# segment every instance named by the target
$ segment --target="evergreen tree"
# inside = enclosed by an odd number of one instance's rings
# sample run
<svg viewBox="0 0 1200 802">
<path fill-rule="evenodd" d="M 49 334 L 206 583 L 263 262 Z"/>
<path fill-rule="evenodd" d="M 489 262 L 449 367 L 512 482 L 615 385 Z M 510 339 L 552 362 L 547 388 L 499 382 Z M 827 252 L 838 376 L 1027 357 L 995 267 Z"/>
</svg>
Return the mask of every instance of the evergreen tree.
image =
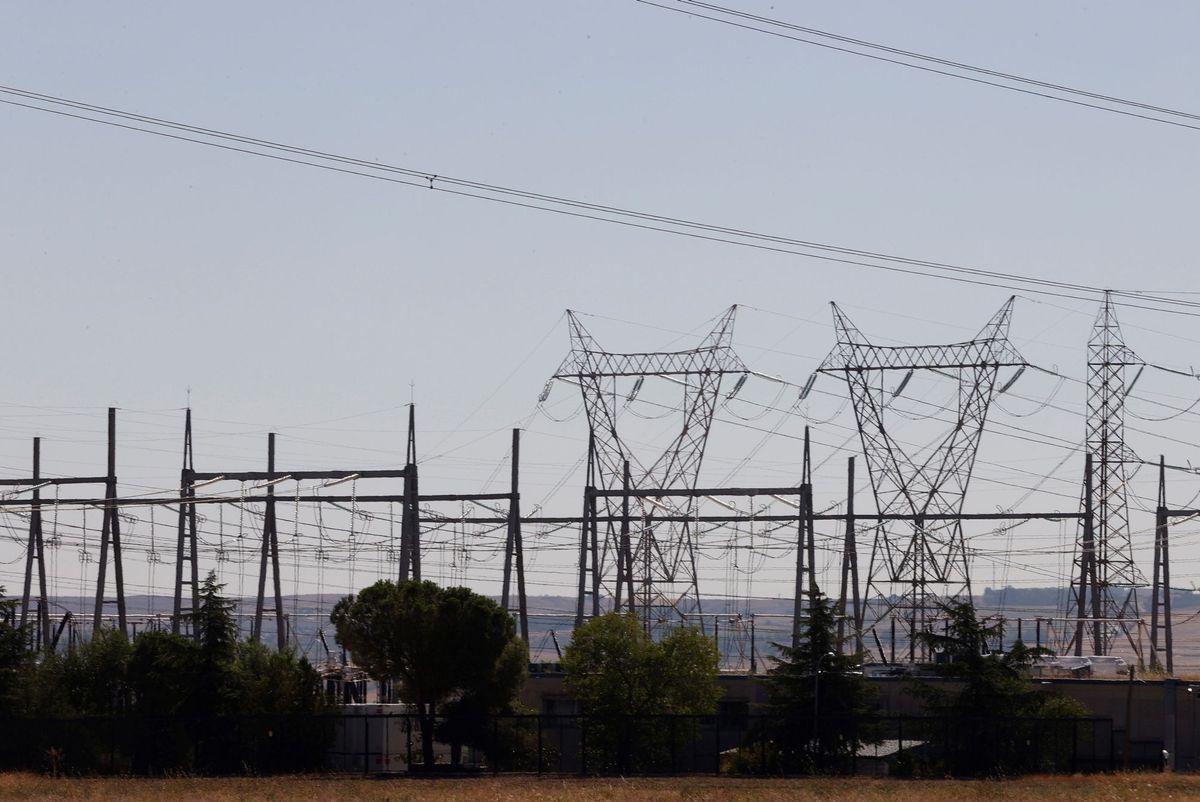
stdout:
<svg viewBox="0 0 1200 802">
<path fill-rule="evenodd" d="M 17 600 L 4 598 L 5 588 L 0 585 L 0 702 L 6 711 L 18 700 L 13 697 L 23 670 L 33 662 L 29 646 L 30 640 L 28 627 L 23 628 L 16 625 L 17 609 Z"/>
<path fill-rule="evenodd" d="M 943 723 L 936 734 L 947 750 L 942 765 L 934 767 L 938 774 L 948 771 L 965 774 L 992 775 L 1035 770 L 1062 770 L 1071 756 L 1073 720 L 1088 715 L 1087 708 L 1074 699 L 1044 689 L 1031 682 L 1030 669 L 1036 658 L 1050 652 L 1042 648 L 1031 649 L 1019 640 L 1004 652 L 994 652 L 990 645 L 998 641 L 1004 622 L 981 620 L 971 601 L 940 605 L 948 621 L 944 634 L 918 633 L 915 640 L 940 656 L 934 671 L 941 677 L 958 681 L 951 685 L 915 681 L 910 692 L 924 703 L 927 712 L 937 715 Z"/>
<path fill-rule="evenodd" d="M 233 614 L 236 603 L 222 595 L 224 585 L 218 582 L 215 572 L 209 572 L 199 592 L 199 606 L 192 616 L 192 625 L 199 643 L 199 665 L 195 692 L 198 711 L 211 715 L 238 712 L 234 672 L 237 647 L 237 625 Z"/>
<path fill-rule="evenodd" d="M 421 742 L 424 767 L 430 770 L 434 764 L 435 717 L 445 705 L 457 700 L 486 698 L 490 703 L 511 702 L 519 691 L 526 671 L 511 671 L 513 665 L 528 666 L 525 645 L 517 638 L 513 617 L 492 600 L 464 588 L 442 588 L 431 582 L 382 580 L 337 602 L 330 616 L 339 642 L 350 651 L 356 663 L 377 680 L 395 679 L 399 697 L 416 706 L 421 722 Z"/>
<path fill-rule="evenodd" d="M 875 693 L 862 676 L 859 655 L 844 655 L 838 648 L 835 617 L 829 600 L 818 592 L 813 594 L 808 618 L 796 647 L 774 644 L 779 653 L 767 678 L 769 716 L 764 723 L 765 735 L 772 745 L 777 770 L 785 772 L 821 772 L 839 769 L 838 759 L 852 756 L 863 743 L 878 742 L 877 727 L 867 719 L 874 710 Z"/>
</svg>

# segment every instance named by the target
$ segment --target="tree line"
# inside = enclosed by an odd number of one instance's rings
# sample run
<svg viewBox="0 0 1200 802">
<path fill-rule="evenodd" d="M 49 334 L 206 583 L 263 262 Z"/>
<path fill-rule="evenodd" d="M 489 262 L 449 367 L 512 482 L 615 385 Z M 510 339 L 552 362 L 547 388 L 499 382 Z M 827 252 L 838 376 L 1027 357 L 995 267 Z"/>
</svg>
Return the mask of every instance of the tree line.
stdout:
<svg viewBox="0 0 1200 802">
<path fill-rule="evenodd" d="M 332 614 L 338 638 L 358 663 L 376 677 L 396 680 L 401 698 L 413 704 L 422 722 L 422 766 L 436 766 L 435 740 L 451 744 L 450 765 L 459 763 L 463 745 L 478 748 L 492 761 L 503 757 L 515 767 L 523 751 L 522 732 L 487 725 L 522 711 L 519 698 L 527 656 L 511 616 L 490 600 L 462 588 L 442 589 L 431 583 L 382 581 L 341 601 Z M 909 731 L 909 742 L 941 740 L 942 751 L 915 748 L 895 757 L 893 771 L 908 774 L 1002 774 L 1026 769 L 1059 770 L 1068 767 L 1074 745 L 1058 721 L 1071 727 L 1089 712 L 1080 703 L 1030 682 L 1033 660 L 1049 652 L 1017 642 L 1000 654 L 989 649 L 1003 624 L 981 620 L 970 602 L 944 605 L 947 624 L 944 634 L 920 633 L 916 641 L 940 656 L 932 671 L 939 681 L 905 679 L 905 692 L 921 703 L 933 722 Z M 704 717 L 713 717 L 724 694 L 719 682 L 719 654 L 714 640 L 693 627 L 676 627 L 654 640 L 634 614 L 611 613 L 590 619 L 575 630 L 562 658 L 565 691 L 578 705 L 584 729 L 584 765 L 597 772 L 638 773 L 666 765 L 667 753 L 699 736 Z M 768 700 L 745 739 L 746 743 L 723 758 L 723 770 L 810 773 L 846 770 L 862 747 L 884 742 L 890 735 L 879 721 L 877 692 L 861 673 L 863 655 L 843 654 L 831 601 L 817 593 L 796 645 L 774 644 L 773 665 L 764 678 Z"/>
<path fill-rule="evenodd" d="M 327 740 L 321 721 L 306 725 L 302 716 L 331 710 L 314 667 L 290 650 L 275 652 L 254 641 L 238 640 L 233 602 L 222 595 L 223 587 L 211 573 L 199 591 L 199 605 L 190 618 L 194 637 L 157 631 L 144 632 L 131 642 L 120 629 L 100 629 L 88 640 L 61 653 L 38 654 L 30 649 L 29 629 L 13 626 L 15 601 L 0 601 L 0 717 L 19 721 L 9 729 L 24 736 L 9 739 L 4 755 L 8 762 L 52 771 L 229 773 L 245 770 L 247 758 L 291 769 L 320 769 Z M 227 719 L 246 721 L 247 726 L 230 727 Z M 289 716 L 288 726 L 270 726 Z M 256 716 L 262 725 L 251 726 Z"/>
<path fill-rule="evenodd" d="M 27 630 L 13 625 L 15 601 L 0 601 L 0 716 L 17 722 L 28 737 L 13 740 L 0 756 L 7 764 L 56 771 L 94 771 L 230 773 L 322 769 L 338 704 L 325 696 L 317 670 L 291 650 L 277 652 L 238 638 L 232 603 L 210 573 L 190 620 L 193 636 L 147 631 L 131 642 L 118 630 L 103 630 L 62 654 L 34 654 Z M 337 602 L 330 617 L 337 639 L 356 664 L 413 711 L 420 746 L 410 771 L 462 767 L 465 748 L 473 749 L 493 765 L 531 769 L 544 758 L 544 745 L 521 721 L 521 691 L 528 672 L 528 655 L 511 615 L 492 600 L 468 590 L 415 581 L 380 581 Z M 597 773 L 640 773 L 673 762 L 675 749 L 704 736 L 723 697 L 716 643 L 697 629 L 679 626 L 653 638 L 633 614 L 611 613 L 590 619 L 575 631 L 562 659 L 564 692 L 578 704 L 583 765 Z M 964 744 L 962 753 L 915 748 L 894 757 L 892 771 L 914 775 L 1010 773 L 1028 768 L 1028 744 L 1036 738 L 1040 770 L 1058 770 L 1070 754 L 1063 736 L 1029 731 L 1030 721 L 1072 721 L 1088 713 L 1080 704 L 1031 683 L 1028 670 L 1042 651 L 1015 642 L 1006 653 L 989 651 L 1000 623 L 981 621 L 970 603 L 946 605 L 947 631 L 918 635 L 918 642 L 940 656 L 934 670 L 942 682 L 906 679 L 906 690 L 939 724 L 943 744 Z M 877 714 L 880 699 L 861 671 L 862 655 L 843 654 L 830 601 L 816 593 L 796 645 L 777 644 L 764 682 L 767 696 L 740 744 L 720 751 L 721 771 L 788 774 L 845 771 L 864 747 L 885 743 L 891 736 Z M 934 741 L 936 733 L 909 730 L 909 742 Z"/>
</svg>

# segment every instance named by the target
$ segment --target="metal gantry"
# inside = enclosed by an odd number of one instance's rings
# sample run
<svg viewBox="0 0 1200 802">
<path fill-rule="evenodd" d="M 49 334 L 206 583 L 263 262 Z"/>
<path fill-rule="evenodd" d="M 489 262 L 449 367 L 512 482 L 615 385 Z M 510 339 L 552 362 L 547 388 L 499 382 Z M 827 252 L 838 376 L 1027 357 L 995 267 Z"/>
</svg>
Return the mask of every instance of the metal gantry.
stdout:
<svg viewBox="0 0 1200 802">
<path fill-rule="evenodd" d="M 1136 633 L 1131 631 L 1127 622 L 1139 618 L 1137 588 L 1146 584 L 1133 559 L 1128 503 L 1128 480 L 1141 461 L 1125 441 L 1125 399 L 1147 364 L 1124 342 L 1110 293 L 1106 292 L 1088 343 L 1087 382 L 1087 408 L 1085 450 L 1090 457 L 1081 504 L 1086 513 L 1078 529 L 1071 581 L 1071 602 L 1078 620 L 1071 644 L 1077 656 L 1085 652 L 1085 634 L 1090 635 L 1090 654 L 1108 655 L 1115 636 L 1122 633 L 1141 659 L 1141 647 Z M 1127 370 L 1135 367 L 1138 372 L 1127 385 Z"/>
<path fill-rule="evenodd" d="M 632 513 L 607 491 L 651 487 L 665 490 L 695 488 L 724 378 L 730 374 L 745 376 L 749 371 L 733 350 L 732 339 L 736 305 L 722 313 L 711 332 L 694 348 L 678 351 L 618 353 L 602 350 L 574 312 L 568 312 L 571 351 L 551 379 L 575 383 L 580 389 L 589 427 L 587 473 L 580 541 L 579 578 L 576 623 L 603 611 L 602 596 L 608 593 L 613 608 L 637 610 L 647 631 L 684 622 L 702 613 L 696 563 L 695 498 L 691 496 L 638 497 Z M 617 426 L 621 404 L 633 401 L 646 378 L 659 377 L 679 386 L 683 395 L 678 433 L 660 454 L 640 458 L 622 437 Z M 621 529 L 608 524 L 600 533 L 601 505 L 604 517 L 623 521 Z M 621 381 L 633 382 L 630 390 L 618 388 Z"/>
<path fill-rule="evenodd" d="M 871 343 L 836 304 L 832 304 L 837 343 L 817 372 L 842 376 L 847 384 L 878 510 L 887 521 L 900 512 L 912 516 L 912 523 L 900 530 L 883 524 L 876 530 L 866 582 L 865 599 L 869 609 L 869 626 L 888 617 L 900 616 L 910 644 L 937 616 L 939 602 L 970 597 L 971 584 L 967 550 L 963 538 L 961 514 L 990 403 L 997 392 L 1001 368 L 1027 368 L 1027 362 L 1007 339 L 1014 298 L 1010 298 L 971 341 L 938 345 L 882 346 Z M 950 430 L 922 460 L 911 456 L 889 431 L 887 409 L 896 392 L 885 389 L 884 376 L 902 374 L 900 389 L 919 371 L 953 378 L 959 387 Z M 909 660 L 918 657 L 910 647 Z"/>
<path fill-rule="evenodd" d="M 1078 520 L 1069 620 L 1078 654 L 1090 635 L 1094 653 L 1106 654 L 1115 633 L 1124 632 L 1141 657 L 1131 625 L 1140 624 L 1135 589 L 1145 584 L 1133 561 L 1126 487 L 1137 458 L 1124 442 L 1124 401 L 1146 364 L 1125 345 L 1107 296 L 1089 343 L 1089 401 L 1080 511 L 965 513 L 965 499 L 991 402 L 1030 366 L 1008 340 L 1013 301 L 1011 297 L 975 337 L 964 342 L 921 346 L 873 345 L 834 304 L 837 344 L 818 370 L 846 380 L 876 507 L 874 511 L 855 510 L 855 457 L 849 457 L 845 506 L 841 512 L 815 511 L 809 429 L 806 425 L 799 482 L 781 487 L 700 487 L 698 476 L 726 376 L 739 376 L 730 398 L 753 372 L 738 358 L 731 343 L 736 306 L 728 309 L 696 347 L 680 351 L 617 353 L 602 350 L 574 313 L 568 313 L 572 351 L 552 378 L 579 386 L 588 420 L 588 469 L 581 515 L 564 517 L 522 514 L 520 503 L 520 430 L 512 430 L 510 488 L 501 493 L 421 494 L 418 490 L 414 407 L 410 406 L 404 468 L 288 471 L 276 467 L 276 435 L 267 434 L 266 471 L 196 471 L 191 410 L 186 410 L 179 494 L 161 497 L 119 495 L 116 474 L 116 409 L 108 410 L 107 469 L 104 475 L 44 478 L 39 437 L 34 439 L 32 476 L 0 481 L 13 489 L 0 499 L 0 508 L 28 515 L 29 528 L 20 619 L 40 646 L 53 650 L 42 526 L 43 487 L 102 483 L 103 496 L 53 499 L 57 506 L 103 511 L 92 628 L 109 623 L 128 629 L 120 527 L 133 507 L 164 506 L 178 513 L 172 630 L 185 633 L 199 600 L 198 508 L 203 505 L 261 505 L 263 521 L 251 638 L 264 638 L 263 617 L 273 616 L 278 648 L 286 648 L 289 626 L 283 609 L 276 502 L 345 505 L 399 502 L 401 536 L 396 579 L 421 578 L 422 525 L 485 525 L 504 532 L 502 606 L 516 617 L 522 639 L 529 638 L 522 525 L 579 526 L 577 623 L 611 608 L 637 613 L 647 630 L 718 619 L 702 610 L 697 561 L 699 529 L 742 524 L 779 524 L 777 531 L 795 531 L 795 568 L 791 635 L 794 645 L 802 636 L 807 601 L 818 593 L 815 523 L 842 523 L 835 604 L 839 642 L 861 653 L 869 636 L 883 661 L 888 659 L 879 636 L 888 627 L 893 660 L 899 643 L 907 643 L 908 660 L 917 660 L 913 637 L 939 622 L 938 603 L 971 596 L 970 564 L 962 526 L 969 521 Z M 889 430 L 889 408 L 918 371 L 952 379 L 957 385 L 949 429 L 920 457 L 908 452 Z M 618 418 L 650 377 L 681 387 L 678 428 L 660 453 L 636 455 L 619 432 Z M 1200 513 L 1166 506 L 1164 459 L 1159 458 L 1149 663 L 1173 669 L 1169 540 L 1169 520 Z M 359 479 L 401 480 L 399 493 L 337 495 L 316 492 Z M 874 531 L 865 587 L 858 578 L 859 535 Z M 756 507 L 754 497 L 771 497 L 794 509 L 786 514 Z M 463 502 L 463 515 L 446 517 L 427 504 Z M 239 482 L 238 494 L 197 490 L 225 482 Z M 729 510 L 729 514 L 704 514 L 705 499 Z M 718 499 L 749 498 L 749 512 Z M 465 503 L 485 507 L 489 515 L 468 516 Z M 884 375 L 901 375 L 896 390 L 888 390 Z M 1009 367 L 1017 372 L 1004 382 L 999 374 Z M 287 481 L 294 494 L 276 489 Z M 758 656 L 751 639 L 751 666 Z"/>
<path fill-rule="evenodd" d="M 250 634 L 253 640 L 262 639 L 264 615 L 273 615 L 278 649 L 287 646 L 288 626 L 282 600 L 278 531 L 275 512 L 277 484 L 293 482 L 295 494 L 283 498 L 296 504 L 401 504 L 401 544 L 397 580 L 420 579 L 422 504 L 508 502 L 506 564 L 502 593 L 506 606 L 515 572 L 516 594 L 515 616 L 522 639 L 528 639 L 525 569 L 518 495 L 520 429 L 512 432 L 512 489 L 501 493 L 417 494 L 416 485 L 415 416 L 410 406 L 407 462 L 404 468 L 283 471 L 275 467 L 276 434 L 268 433 L 266 471 L 196 471 L 194 466 L 192 410 L 185 412 L 183 460 L 178 496 L 119 496 L 116 473 L 116 409 L 108 410 L 107 473 L 100 476 L 43 477 L 41 467 L 41 438 L 34 438 L 32 477 L 0 480 L 0 487 L 15 488 L 0 498 L 0 509 L 28 516 L 29 526 L 19 624 L 24 627 L 32 614 L 38 619 L 30 634 L 39 647 L 53 650 L 58 638 L 51 633 L 42 525 L 42 489 L 48 486 L 103 484 L 103 497 L 54 497 L 55 508 L 102 511 L 100 562 L 97 573 L 92 631 L 112 622 L 129 635 L 121 545 L 121 521 L 131 508 L 164 507 L 177 509 L 178 516 L 171 629 L 177 634 L 186 633 L 199 601 L 198 507 L 210 505 L 263 505 L 263 529 L 260 543 L 256 602 Z M 314 491 L 358 479 L 401 479 L 404 487 L 401 493 L 336 495 L 301 491 L 300 482 L 317 482 Z M 249 493 L 198 494 L 198 489 L 230 482 L 253 483 Z M 107 566 L 112 562 L 113 598 L 108 595 Z M 116 604 L 116 617 L 105 613 L 106 604 Z M 59 635 L 70 618 L 70 612 L 59 627 Z M 30 498 L 17 497 L 29 491 Z"/>
</svg>

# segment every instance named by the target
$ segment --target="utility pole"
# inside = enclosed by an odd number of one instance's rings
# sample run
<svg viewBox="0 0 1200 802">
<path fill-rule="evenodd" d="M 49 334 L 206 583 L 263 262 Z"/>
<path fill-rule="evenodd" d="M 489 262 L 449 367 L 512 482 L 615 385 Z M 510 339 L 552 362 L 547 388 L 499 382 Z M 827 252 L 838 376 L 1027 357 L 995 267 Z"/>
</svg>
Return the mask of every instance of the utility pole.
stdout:
<svg viewBox="0 0 1200 802">
<path fill-rule="evenodd" d="M 815 571 L 815 547 L 811 466 L 810 432 L 807 425 L 804 431 L 802 473 L 802 479 L 799 491 L 798 531 L 797 546 L 796 571 L 794 590 L 792 645 L 795 649 L 799 645 L 801 624 L 804 614 L 803 597 L 808 594 L 810 612 L 818 589 Z"/>
<path fill-rule="evenodd" d="M 29 531 L 20 621 L 20 628 L 24 631 L 30 608 L 30 601 L 33 572 L 33 563 L 37 562 L 38 586 L 36 635 L 43 649 L 51 650 L 49 613 L 46 578 L 41 507 L 40 437 L 34 437 L 33 441 L 32 464 L 32 476 L 33 482 Z"/>
<path fill-rule="evenodd" d="M 586 608 L 586 597 L 589 592 L 588 571 L 594 576 L 598 575 L 599 569 L 594 560 L 595 552 L 589 547 L 593 525 L 594 512 L 596 508 L 594 497 L 595 458 L 594 437 L 589 433 L 589 442 L 582 514 L 580 526 L 579 567 L 577 601 L 575 624 L 577 628 L 582 626 L 585 619 Z M 592 558 L 589 570 L 589 556 Z"/>
<path fill-rule="evenodd" d="M 420 521 L 417 457 L 415 438 L 415 404 L 410 403 L 409 408 L 406 460 L 401 522 L 401 547 L 399 573 L 399 580 L 404 581 L 410 579 L 421 580 Z"/>
<path fill-rule="evenodd" d="M 838 609 L 838 636 L 839 650 L 844 640 L 844 631 L 848 591 L 852 597 L 852 606 L 851 621 L 854 632 L 856 653 L 863 652 L 862 628 L 858 579 L 856 532 L 856 521 L 854 512 L 855 476 L 855 457 L 851 455 L 848 459 L 847 476 L 847 492 L 845 530 Z"/>
<path fill-rule="evenodd" d="M 528 644 L 528 623 L 519 496 L 519 468 L 520 430 L 514 427 L 512 435 L 511 479 L 502 593 L 502 606 L 506 611 L 510 611 L 509 601 L 512 569 L 515 555 L 517 580 L 518 614 L 520 634 L 523 641 Z"/>
<path fill-rule="evenodd" d="M 172 622 L 172 632 L 177 635 L 181 633 L 183 622 L 195 613 L 198 606 L 198 592 L 197 517 L 193 477 L 194 467 L 192 424 L 192 412 L 190 408 L 186 409 L 183 458 L 180 482 L 180 502 L 178 516 L 177 547 L 176 551 L 174 600 Z M 185 586 L 188 590 L 189 604 L 184 606 Z M 192 626 L 193 637 L 198 638 L 200 633 Z"/>
<path fill-rule="evenodd" d="M 803 449 L 802 490 L 804 497 L 804 526 L 806 541 L 809 583 L 808 588 L 810 611 L 813 602 L 820 591 L 817 579 L 815 560 L 815 514 L 813 492 L 809 427 L 805 425 Z"/>
<path fill-rule="evenodd" d="M 107 458 L 107 473 L 105 479 L 105 493 L 97 584 L 93 622 L 93 632 L 99 631 L 103 623 L 104 604 L 110 600 L 105 599 L 107 566 L 110 546 L 112 551 L 118 623 L 120 631 L 128 636 L 121 550 L 119 503 L 117 489 L 116 464 L 116 408 L 109 407 L 108 413 Z"/>
<path fill-rule="evenodd" d="M 802 624 L 804 613 L 803 603 L 805 588 L 806 554 L 807 550 L 805 541 L 806 519 L 805 510 L 806 496 L 802 482 L 799 492 L 799 497 L 797 521 L 796 553 L 793 600 L 792 648 L 797 649 L 800 643 Z"/>
<path fill-rule="evenodd" d="M 1160 643 L 1165 654 L 1165 669 L 1168 674 L 1173 674 L 1173 656 L 1169 543 L 1169 521 L 1166 502 L 1165 459 L 1160 454 L 1158 499 L 1156 519 L 1154 552 L 1150 644 L 1150 664 L 1152 668 L 1162 667 L 1159 661 Z"/>
<path fill-rule="evenodd" d="M 624 584 L 627 608 L 632 613 L 635 608 L 635 594 L 633 580 L 633 569 L 630 526 L 630 502 L 631 476 L 629 459 L 623 462 L 620 537 L 618 555 L 618 573 L 614 609 L 619 611 L 622 603 L 622 584 Z"/>
<path fill-rule="evenodd" d="M 277 648 L 282 652 L 286 647 L 287 636 L 282 599 L 279 559 L 275 493 L 276 474 L 275 469 L 275 451 L 276 437 L 275 433 L 268 433 L 268 442 L 266 495 L 259 576 L 257 590 L 255 613 L 251 637 L 256 642 L 261 642 L 267 572 L 269 564 L 273 577 L 274 610 L 277 632 Z"/>
</svg>

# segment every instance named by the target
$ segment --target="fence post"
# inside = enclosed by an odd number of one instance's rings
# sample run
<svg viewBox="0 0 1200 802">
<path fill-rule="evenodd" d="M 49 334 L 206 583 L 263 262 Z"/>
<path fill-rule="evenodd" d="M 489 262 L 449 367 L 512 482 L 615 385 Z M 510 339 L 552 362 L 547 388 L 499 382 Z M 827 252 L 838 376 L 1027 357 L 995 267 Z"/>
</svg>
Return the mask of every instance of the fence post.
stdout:
<svg viewBox="0 0 1200 802">
<path fill-rule="evenodd" d="M 583 716 L 580 720 L 580 774 L 585 777 L 587 773 L 587 718 Z"/>
<path fill-rule="evenodd" d="M 543 740 L 542 715 L 538 714 L 536 719 L 537 723 L 537 774 L 540 776 L 543 772 Z"/>
<path fill-rule="evenodd" d="M 369 775 L 369 735 L 370 719 L 365 713 L 363 719 L 364 728 L 363 733 L 364 738 L 363 747 L 363 763 L 364 775 Z"/>
<path fill-rule="evenodd" d="M 491 740 L 492 762 L 493 775 L 499 773 L 499 749 L 498 726 L 498 718 L 492 717 L 492 736 Z"/>
<path fill-rule="evenodd" d="M 412 774 L 412 719 L 411 714 L 407 714 L 405 718 L 406 730 L 406 772 Z"/>
<path fill-rule="evenodd" d="M 670 763 L 670 773 L 673 775 L 677 773 L 676 746 L 676 719 L 674 714 L 670 714 L 669 719 L 669 741 Z"/>
<path fill-rule="evenodd" d="M 954 760 L 951 735 L 950 730 L 950 721 L 948 717 L 944 715 L 939 715 L 936 720 L 940 724 L 941 738 L 940 746 L 942 758 L 947 773 L 953 775 L 956 771 L 954 764 Z M 928 724 L 931 737 L 932 737 L 934 726 L 931 720 Z"/>
<path fill-rule="evenodd" d="M 618 771 L 623 775 L 629 775 L 630 731 L 630 716 L 626 714 L 621 716 L 621 727 L 619 740 L 618 759 Z"/>
<path fill-rule="evenodd" d="M 721 734 L 720 719 L 718 716 L 714 722 L 714 773 L 719 776 L 721 772 Z M 696 716 L 695 718 L 698 725 L 700 717 Z"/>
<path fill-rule="evenodd" d="M 1072 749 L 1071 764 L 1073 773 L 1077 771 L 1078 734 L 1078 720 L 1073 720 L 1072 725 Z"/>
<path fill-rule="evenodd" d="M 851 735 L 852 739 L 851 744 L 852 748 L 851 757 L 851 766 L 853 775 L 857 775 L 857 755 L 860 747 L 860 743 L 858 739 L 859 721 L 856 716 L 851 722 Z"/>
<path fill-rule="evenodd" d="M 1045 719 L 1037 719 L 1034 730 L 1034 746 L 1032 754 L 1033 762 L 1033 771 L 1037 772 L 1041 770 L 1041 759 L 1042 753 L 1041 749 L 1042 733 L 1042 728 L 1045 723 Z"/>
<path fill-rule="evenodd" d="M 766 732 L 760 717 L 758 726 L 759 734 L 760 768 L 760 774 L 765 776 L 767 772 L 766 767 Z"/>
</svg>

